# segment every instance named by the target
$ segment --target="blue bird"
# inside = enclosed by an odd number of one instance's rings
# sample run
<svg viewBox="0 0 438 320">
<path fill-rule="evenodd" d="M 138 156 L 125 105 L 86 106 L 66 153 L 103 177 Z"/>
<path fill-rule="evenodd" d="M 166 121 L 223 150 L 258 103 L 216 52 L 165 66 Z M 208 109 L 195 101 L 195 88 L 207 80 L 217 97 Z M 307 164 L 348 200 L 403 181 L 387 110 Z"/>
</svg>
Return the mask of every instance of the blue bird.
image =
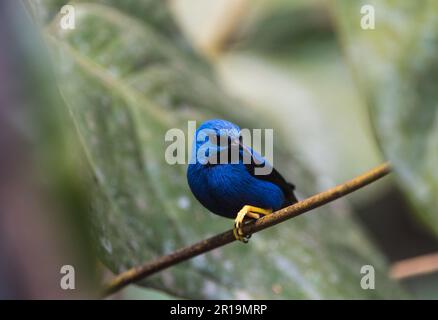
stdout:
<svg viewBox="0 0 438 320">
<path fill-rule="evenodd" d="M 297 202 L 294 192 L 294 185 L 289 183 L 259 154 L 243 143 L 243 139 L 238 126 L 226 120 L 216 119 L 204 122 L 197 130 L 194 138 L 191 159 L 187 172 L 187 178 L 191 191 L 199 202 L 210 211 L 221 216 L 235 219 L 234 234 L 237 240 L 247 242 L 251 235 L 244 235 L 242 228 L 245 218 L 256 219 Z M 270 173 L 263 175 L 256 175 L 256 169 L 269 165 Z"/>
</svg>

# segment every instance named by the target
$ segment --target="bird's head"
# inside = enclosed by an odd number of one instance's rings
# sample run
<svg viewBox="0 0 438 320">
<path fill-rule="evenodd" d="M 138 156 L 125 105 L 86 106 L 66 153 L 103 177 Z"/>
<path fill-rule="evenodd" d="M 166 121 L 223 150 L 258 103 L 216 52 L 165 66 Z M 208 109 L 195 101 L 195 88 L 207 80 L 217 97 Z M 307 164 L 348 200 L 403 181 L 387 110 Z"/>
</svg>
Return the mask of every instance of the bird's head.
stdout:
<svg viewBox="0 0 438 320">
<path fill-rule="evenodd" d="M 239 146 L 242 146 L 242 138 L 240 134 L 240 128 L 236 125 L 228 121 L 219 119 L 214 119 L 206 121 L 200 125 L 195 134 L 192 157 L 196 157 L 196 161 L 202 164 L 213 163 L 219 163 L 219 155 L 224 153 L 228 160 L 230 155 L 233 147 L 236 147 L 237 153 L 238 156 Z"/>
</svg>

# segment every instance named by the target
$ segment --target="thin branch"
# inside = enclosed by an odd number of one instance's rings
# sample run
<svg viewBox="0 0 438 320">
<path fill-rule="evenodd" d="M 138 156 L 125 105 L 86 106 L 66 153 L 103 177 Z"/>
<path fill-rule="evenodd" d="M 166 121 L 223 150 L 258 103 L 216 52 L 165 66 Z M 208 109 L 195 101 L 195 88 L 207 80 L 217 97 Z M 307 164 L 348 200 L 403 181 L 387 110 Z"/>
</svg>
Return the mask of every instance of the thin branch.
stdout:
<svg viewBox="0 0 438 320">
<path fill-rule="evenodd" d="M 245 234 L 252 234 L 270 227 L 328 203 L 346 195 L 371 183 L 381 178 L 386 175 L 391 171 L 389 163 L 385 163 L 353 179 L 342 184 L 308 198 L 288 207 L 282 209 L 246 225 L 242 229 Z M 103 296 L 109 295 L 119 290 L 127 285 L 135 282 L 176 264 L 230 243 L 236 241 L 232 229 L 222 233 L 201 241 L 189 246 L 179 249 L 169 254 L 128 270 L 116 276 L 104 287 Z"/>
<path fill-rule="evenodd" d="M 438 253 L 434 253 L 415 257 L 396 262 L 390 269 L 389 273 L 391 278 L 398 280 L 424 275 L 436 272 L 438 271 Z"/>
</svg>

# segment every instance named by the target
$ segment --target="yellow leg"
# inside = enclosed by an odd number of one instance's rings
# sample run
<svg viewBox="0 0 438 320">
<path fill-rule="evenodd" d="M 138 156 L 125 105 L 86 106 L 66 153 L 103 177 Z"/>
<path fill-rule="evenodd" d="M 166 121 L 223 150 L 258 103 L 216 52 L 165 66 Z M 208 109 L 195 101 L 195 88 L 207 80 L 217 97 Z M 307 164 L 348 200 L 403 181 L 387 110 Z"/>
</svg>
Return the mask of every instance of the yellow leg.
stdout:
<svg viewBox="0 0 438 320">
<path fill-rule="evenodd" d="M 262 216 L 267 215 L 272 213 L 272 209 L 265 209 L 248 205 L 245 205 L 238 213 L 235 220 L 233 233 L 236 239 L 245 243 L 247 243 L 251 235 L 245 235 L 241 229 L 244 224 L 244 219 L 247 218 L 258 219 Z"/>
</svg>

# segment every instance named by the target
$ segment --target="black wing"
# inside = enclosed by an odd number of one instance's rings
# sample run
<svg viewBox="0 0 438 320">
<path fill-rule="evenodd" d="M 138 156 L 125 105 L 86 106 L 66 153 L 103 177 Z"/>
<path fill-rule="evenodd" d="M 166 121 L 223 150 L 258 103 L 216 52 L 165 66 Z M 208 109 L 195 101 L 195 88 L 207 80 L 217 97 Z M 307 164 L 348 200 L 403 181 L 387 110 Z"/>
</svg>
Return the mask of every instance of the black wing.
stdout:
<svg viewBox="0 0 438 320">
<path fill-rule="evenodd" d="M 294 192 L 295 186 L 292 184 L 286 181 L 283 177 L 276 169 L 272 167 L 271 173 L 266 175 L 256 175 L 254 170 L 258 167 L 264 167 L 265 165 L 264 163 L 260 164 L 255 163 L 251 158 L 251 163 L 245 165 L 248 172 L 254 177 L 258 179 L 270 182 L 278 186 L 283 192 L 285 196 L 286 200 L 282 207 L 288 206 L 298 202 L 297 198 L 295 197 Z"/>
</svg>

